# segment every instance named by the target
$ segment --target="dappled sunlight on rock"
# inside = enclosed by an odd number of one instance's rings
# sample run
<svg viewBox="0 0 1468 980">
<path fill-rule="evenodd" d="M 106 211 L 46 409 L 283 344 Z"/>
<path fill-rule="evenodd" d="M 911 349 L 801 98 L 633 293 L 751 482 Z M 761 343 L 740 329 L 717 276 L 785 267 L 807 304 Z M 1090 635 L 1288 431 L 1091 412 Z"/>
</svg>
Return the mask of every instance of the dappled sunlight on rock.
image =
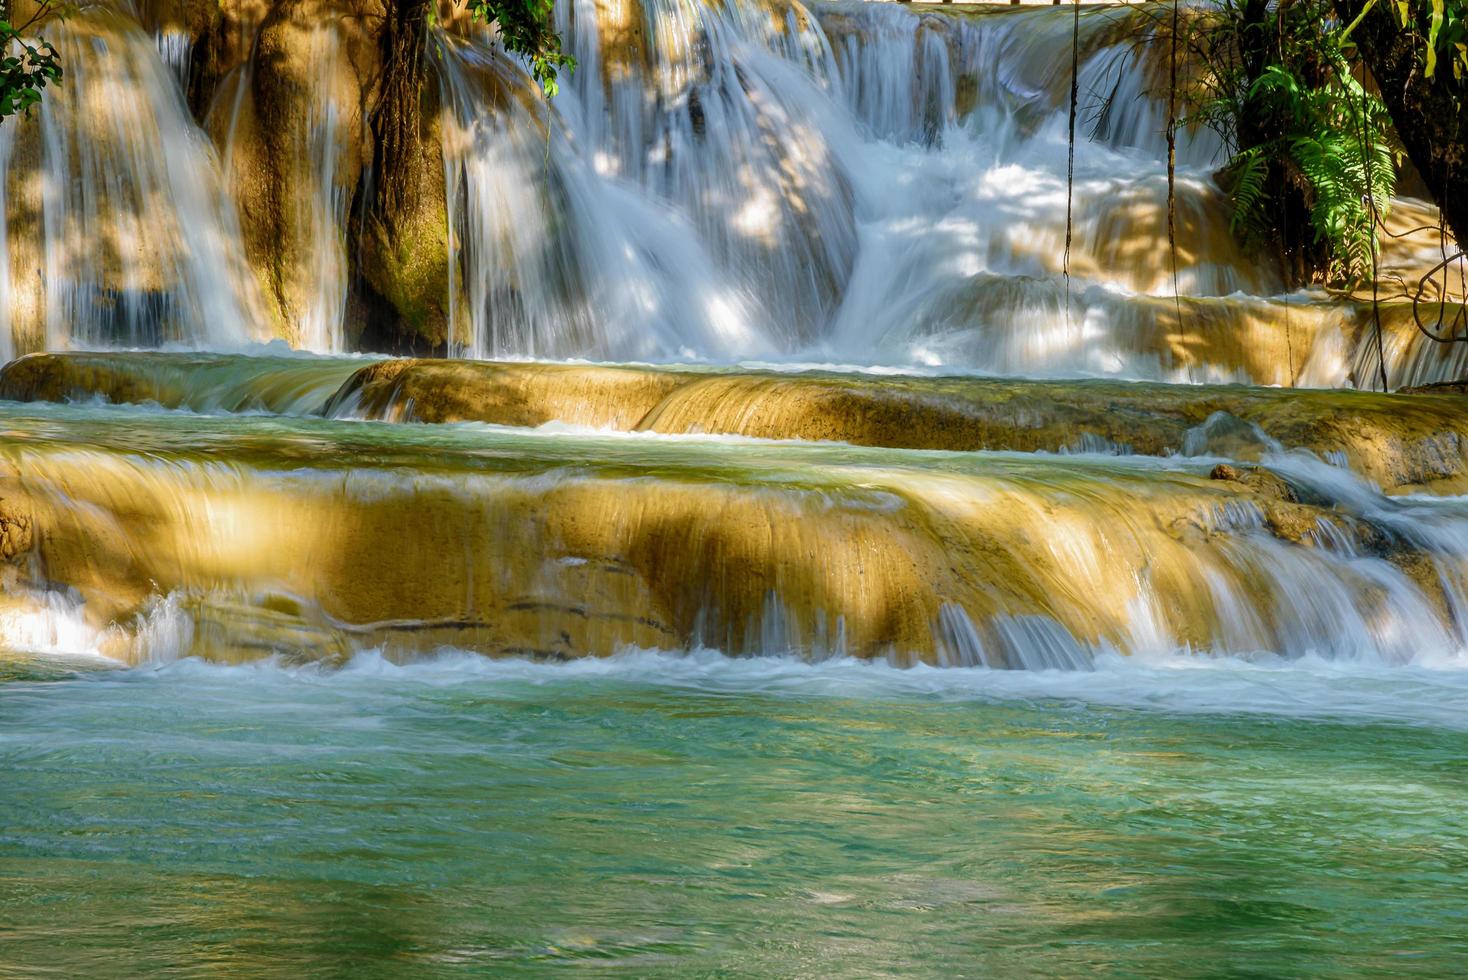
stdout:
<svg viewBox="0 0 1468 980">
<path fill-rule="evenodd" d="M 281 420 L 264 429 L 192 415 L 120 414 L 114 409 L 7 408 L 0 480 L 6 525 L 28 529 L 8 538 L 5 567 L 15 594 L 44 595 L 50 582 L 64 582 L 82 602 L 73 612 L 103 655 L 140 649 L 137 631 L 172 616 L 179 651 L 235 658 L 307 647 L 330 659 L 342 650 L 381 646 L 405 655 L 447 644 L 488 654 L 564 658 L 611 654 L 623 646 L 878 657 L 895 661 L 1084 667 L 1098 651 L 1149 652 L 1139 642 L 1245 654 L 1245 636 L 1263 635 L 1268 649 L 1302 653 L 1336 641 L 1342 615 L 1355 621 L 1359 654 L 1395 662 L 1447 647 L 1466 552 L 1456 509 L 1443 509 L 1432 535 L 1399 536 L 1411 507 L 1271 454 L 1254 466 L 1054 456 L 930 454 L 831 446 L 655 441 Z M 1262 610 L 1243 634 L 1226 613 L 1239 604 Z"/>
<path fill-rule="evenodd" d="M 233 345 L 264 336 L 257 298 L 242 255 L 232 207 L 222 191 L 213 153 L 187 116 L 175 80 L 162 63 L 154 43 L 128 18 L 99 7 L 55 24 L 49 34 L 67 68 L 66 82 L 48 94 L 33 118 L 9 120 L 4 127 L 7 291 L 4 347 L 14 351 L 121 343 L 152 346 L 167 342 Z"/>
<path fill-rule="evenodd" d="M 319 352 L 355 346 L 488 357 L 585 357 L 648 361 L 796 360 L 1034 374 L 1316 386 L 1377 385 L 1375 326 L 1362 294 L 1283 293 L 1281 270 L 1237 242 L 1215 172 L 1221 161 L 1218 138 L 1196 125 L 1180 130 L 1171 243 L 1161 87 L 1167 25 L 1138 8 L 1089 6 L 1080 14 L 1079 134 L 1068 193 L 1067 100 L 1070 11 L 776 0 L 735 4 L 679 0 L 576 0 L 556 6 L 556 26 L 580 66 L 547 101 L 523 66 L 457 3 L 437 4 L 420 110 L 418 156 L 403 167 L 414 203 L 389 223 L 377 210 L 376 82 L 384 69 L 379 0 L 234 2 L 215 9 L 168 0 L 127 13 L 92 9 L 62 31 L 70 44 L 112 39 L 108 57 L 75 74 L 35 124 L 7 128 L 6 328 L 0 354 L 69 346 L 185 344 L 219 346 L 272 335 Z M 1382 266 L 1385 303 L 1404 299 L 1445 248 L 1433 208 L 1403 198 L 1388 211 Z M 1391 385 L 1432 383 L 1459 371 L 1460 347 L 1407 336 L 1395 309 L 1383 321 Z M 185 99 L 218 150 L 234 207 L 221 198 L 213 160 L 182 108 Z M 1183 58 L 1181 79 L 1206 85 L 1206 69 Z M 187 146 L 150 163 L 141 145 Z M 71 200 L 63 186 L 115 188 Z M 66 148 L 84 136 L 95 156 Z M 106 111 L 67 110 L 79 98 Z"/>
</svg>

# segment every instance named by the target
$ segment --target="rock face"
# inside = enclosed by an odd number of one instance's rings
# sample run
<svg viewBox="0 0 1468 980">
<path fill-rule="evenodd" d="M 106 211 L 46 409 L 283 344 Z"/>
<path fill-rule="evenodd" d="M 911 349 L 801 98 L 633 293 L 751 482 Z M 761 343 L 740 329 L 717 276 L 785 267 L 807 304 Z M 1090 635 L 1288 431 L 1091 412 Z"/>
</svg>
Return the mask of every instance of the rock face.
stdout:
<svg viewBox="0 0 1468 980">
<path fill-rule="evenodd" d="M 1341 615 L 1359 616 L 1385 659 L 1411 657 L 1413 644 L 1447 642 L 1447 588 L 1459 588 L 1461 562 L 1422 543 L 1389 546 L 1368 512 L 1339 502 L 1301 502 L 1283 480 L 1245 465 L 1219 474 L 1090 458 L 957 456 L 807 445 L 749 446 L 555 436 L 424 426 L 339 425 L 319 420 L 255 420 L 11 405 L 2 411 L 9 438 L 0 448 L 5 553 L 26 554 L 12 592 L 29 595 L 58 582 L 83 600 L 79 614 L 124 658 L 134 656 L 133 634 L 171 614 L 188 623 L 176 641 L 180 651 L 232 659 L 281 651 L 384 648 L 404 655 L 448 645 L 489 654 L 559 659 L 610 654 L 628 644 L 665 650 L 704 644 L 733 654 L 790 652 L 1013 667 L 1084 666 L 1096 650 L 1306 651 L 1341 631 Z M 1349 553 L 1322 546 L 1324 537 L 1350 542 Z"/>
<path fill-rule="evenodd" d="M 443 346 L 447 339 L 448 248 L 435 81 L 428 75 L 418 111 L 421 140 L 406 168 L 419 192 L 390 226 L 372 207 L 371 188 L 383 162 L 373 134 L 372 119 L 383 107 L 384 50 L 392 5 L 381 0 L 338 0 L 329 4 L 292 0 L 266 2 L 226 2 L 199 42 L 204 54 L 191 87 L 191 100 L 220 150 L 240 209 L 246 249 L 282 335 L 301 347 L 351 346 L 363 341 L 428 348 Z M 331 336 L 345 323 L 356 335 Z"/>
<path fill-rule="evenodd" d="M 33 542 L 31 517 L 0 497 L 0 560 L 10 562 L 30 552 Z"/>
<path fill-rule="evenodd" d="M 1056 452 L 1097 450 L 1159 455 L 1175 453 L 1253 458 L 1272 447 L 1308 449 L 1325 458 L 1339 453 L 1352 469 L 1393 493 L 1428 488 L 1444 493 L 1468 490 L 1468 405 L 1452 394 L 1395 396 L 1363 392 L 1278 390 L 1221 386 L 1190 387 L 1101 381 L 1062 382 L 950 378 L 933 379 L 739 371 L 684 371 L 626 367 L 414 360 L 384 362 L 361 369 L 333 400 L 371 418 L 431 422 L 478 421 L 534 426 L 555 420 L 596 427 L 675 433 L 723 433 L 763 438 L 844 441 L 861 445 L 965 451 L 979 449 Z"/>
</svg>

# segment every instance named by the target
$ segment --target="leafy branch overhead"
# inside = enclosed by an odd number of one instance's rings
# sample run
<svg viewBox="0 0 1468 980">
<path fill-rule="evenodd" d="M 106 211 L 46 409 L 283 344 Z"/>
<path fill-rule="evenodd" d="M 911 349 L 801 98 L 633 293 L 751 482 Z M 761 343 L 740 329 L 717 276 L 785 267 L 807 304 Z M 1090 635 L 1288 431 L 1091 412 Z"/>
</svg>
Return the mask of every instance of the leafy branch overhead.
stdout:
<svg viewBox="0 0 1468 980">
<path fill-rule="evenodd" d="M 1443 62 L 1449 63 L 1454 80 L 1468 79 L 1468 11 L 1460 0 L 1389 0 L 1390 12 L 1403 32 L 1413 37 L 1421 54 L 1421 65 L 1426 78 L 1432 79 Z M 1377 0 L 1367 0 L 1356 17 L 1343 33 L 1343 37 L 1349 35 L 1376 5 Z"/>
<path fill-rule="evenodd" d="M 557 76 L 562 67 L 573 72 L 576 66 L 575 58 L 561 51 L 561 39 L 552 25 L 554 0 L 468 0 L 468 10 L 475 21 L 497 23 L 500 39 L 507 51 L 527 58 L 532 74 L 547 96 L 554 96 L 558 90 Z"/>
<path fill-rule="evenodd" d="M 50 15 L 64 16 L 71 7 L 47 1 L 41 3 L 28 20 L 16 26 L 8 20 L 0 20 L 0 85 L 0 120 L 19 113 L 29 114 L 31 108 L 40 102 L 43 90 L 49 83 L 61 81 L 63 71 L 58 54 L 53 46 L 40 37 L 27 38 L 27 33 L 37 22 Z"/>
</svg>

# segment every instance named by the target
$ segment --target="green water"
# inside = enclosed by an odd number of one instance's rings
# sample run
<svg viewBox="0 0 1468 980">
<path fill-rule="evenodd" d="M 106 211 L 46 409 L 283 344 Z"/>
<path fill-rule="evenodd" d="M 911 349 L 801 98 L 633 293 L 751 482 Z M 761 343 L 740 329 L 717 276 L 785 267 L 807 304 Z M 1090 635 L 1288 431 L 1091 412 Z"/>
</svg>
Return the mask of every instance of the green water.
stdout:
<svg viewBox="0 0 1468 980">
<path fill-rule="evenodd" d="M 1074 456 L 1009 452 L 950 452 L 864 447 L 847 444 L 715 437 L 536 430 L 472 423 L 449 425 L 403 425 L 281 416 L 224 415 L 216 417 L 125 406 L 29 404 L 0 401 L 0 452 L 7 455 L 75 449 L 121 456 L 283 471 L 393 469 L 416 472 L 534 474 L 561 471 L 616 477 L 645 476 L 726 484 L 831 487 L 877 479 L 877 474 L 910 472 L 1003 478 L 1043 488 L 1071 482 L 1084 486 L 1107 480 L 1126 481 L 1140 495 L 1156 484 L 1196 486 L 1214 464 L 1213 458 Z"/>
<path fill-rule="evenodd" d="M 642 976 L 1458 976 L 1468 969 L 1468 672 L 1458 647 L 1429 650 L 1411 604 L 1362 605 L 1362 629 L 1297 636 L 1288 661 L 1255 651 L 1252 663 L 1169 650 L 1126 659 L 1098 652 L 1095 672 L 896 669 L 879 664 L 641 653 L 564 665 L 489 660 L 450 651 L 404 667 L 361 652 L 342 670 L 181 662 L 122 670 L 73 652 L 88 648 L 61 635 L 42 652 L 0 651 L 0 976 L 452 976 L 578 972 Z M 0 406 L 2 453 L 22 481 L 43 479 L 47 462 L 125 457 L 166 486 L 208 467 L 308 489 L 347 469 L 405 479 L 420 474 L 613 477 L 821 492 L 833 500 L 947 482 L 1030 487 L 1063 510 L 1090 500 L 1211 493 L 1206 460 L 937 453 L 846 446 L 188 414 L 118 406 Z M 1453 557 L 1463 554 L 1465 498 L 1386 499 L 1323 463 L 1273 459 L 1326 498 Z M 1285 567 L 1278 601 L 1304 606 L 1330 593 L 1329 569 L 1363 559 L 1321 551 L 1318 564 Z M 1361 637 L 1417 654 L 1391 667 Z M 1239 531 L 1237 554 L 1275 545 Z"/>
<path fill-rule="evenodd" d="M 496 663 L 459 655 L 399 668 L 365 655 L 341 673 L 188 663 L 118 672 L 13 658 L 0 674 L 0 976 L 452 976 L 576 967 L 596 975 L 848 975 L 1451 976 L 1468 969 L 1468 677 L 1458 670 L 1224 663 L 1111 664 L 1092 675 L 946 670 L 642 655 L 572 666 Z"/>
</svg>

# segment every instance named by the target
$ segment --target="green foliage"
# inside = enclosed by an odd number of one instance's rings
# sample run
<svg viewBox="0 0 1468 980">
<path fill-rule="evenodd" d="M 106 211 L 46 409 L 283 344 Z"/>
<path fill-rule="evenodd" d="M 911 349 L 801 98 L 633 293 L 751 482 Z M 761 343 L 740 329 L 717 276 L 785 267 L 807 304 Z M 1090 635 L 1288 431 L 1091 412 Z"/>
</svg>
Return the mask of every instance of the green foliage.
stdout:
<svg viewBox="0 0 1468 980">
<path fill-rule="evenodd" d="M 1442 63 L 1449 64 L 1455 80 L 1468 79 L 1468 10 L 1462 0 L 1392 0 L 1391 10 L 1399 26 L 1413 38 L 1420 53 L 1425 77 L 1433 78 Z M 1376 0 L 1369 0 L 1362 11 L 1362 18 L 1374 5 Z"/>
<path fill-rule="evenodd" d="M 8 20 L 0 20 L 0 91 L 0 120 L 19 113 L 29 114 L 32 107 L 39 103 L 42 91 L 48 84 L 61 81 L 63 72 L 57 51 L 40 37 L 29 41 L 24 35 L 31 26 L 48 14 L 63 14 L 67 11 L 59 4 L 43 2 L 35 13 L 23 24 L 16 26 Z"/>
<path fill-rule="evenodd" d="M 1249 91 L 1256 107 L 1280 123 L 1279 134 L 1238 154 L 1233 161 L 1233 227 L 1248 237 L 1258 237 L 1271 227 L 1273 205 L 1266 191 L 1270 160 L 1277 161 L 1308 185 L 1311 222 L 1317 239 L 1327 244 L 1330 261 L 1329 278 L 1340 281 L 1360 280 L 1371 273 L 1378 215 L 1383 214 L 1394 189 L 1396 173 L 1393 159 L 1389 115 L 1379 99 L 1365 91 L 1342 58 L 1337 58 L 1321 84 L 1309 85 L 1283 64 L 1269 64 Z"/>
<path fill-rule="evenodd" d="M 561 68 L 574 71 L 576 64 L 574 57 L 561 52 L 561 39 L 552 26 L 554 0 L 468 0 L 468 9 L 475 20 L 486 23 L 495 22 L 505 49 L 529 60 L 532 75 L 548 96 L 554 96 L 558 90 L 557 76 Z"/>
<path fill-rule="evenodd" d="M 1324 254 L 1324 266 L 1316 272 L 1335 282 L 1358 281 L 1370 275 L 1378 225 L 1394 190 L 1396 142 L 1385 105 L 1353 75 L 1349 26 L 1342 27 L 1329 0 L 1293 0 L 1267 5 L 1247 0 L 1222 0 L 1204 23 L 1203 38 L 1192 46 L 1209 70 L 1196 84 L 1204 95 L 1195 99 L 1189 123 L 1209 125 L 1223 136 L 1232 153 L 1223 173 L 1233 202 L 1232 228 L 1243 239 L 1260 245 L 1280 240 L 1280 225 L 1290 187 L 1303 196 L 1311 233 Z"/>
<path fill-rule="evenodd" d="M 1336 279 L 1360 279 L 1372 273 L 1378 214 L 1384 213 L 1395 185 L 1395 170 L 1389 145 L 1386 111 L 1377 98 L 1358 93 L 1333 104 L 1348 120 L 1328 119 L 1315 133 L 1298 137 L 1289 146 L 1289 155 L 1312 187 L 1311 216 L 1317 234 L 1330 243 Z"/>
<path fill-rule="evenodd" d="M 1262 148 L 1255 146 L 1237 154 L 1231 163 L 1233 184 L 1231 190 L 1233 205 L 1231 228 L 1236 235 L 1246 239 L 1261 239 L 1268 234 L 1268 204 L 1266 186 L 1269 170 L 1269 161 Z"/>
</svg>

